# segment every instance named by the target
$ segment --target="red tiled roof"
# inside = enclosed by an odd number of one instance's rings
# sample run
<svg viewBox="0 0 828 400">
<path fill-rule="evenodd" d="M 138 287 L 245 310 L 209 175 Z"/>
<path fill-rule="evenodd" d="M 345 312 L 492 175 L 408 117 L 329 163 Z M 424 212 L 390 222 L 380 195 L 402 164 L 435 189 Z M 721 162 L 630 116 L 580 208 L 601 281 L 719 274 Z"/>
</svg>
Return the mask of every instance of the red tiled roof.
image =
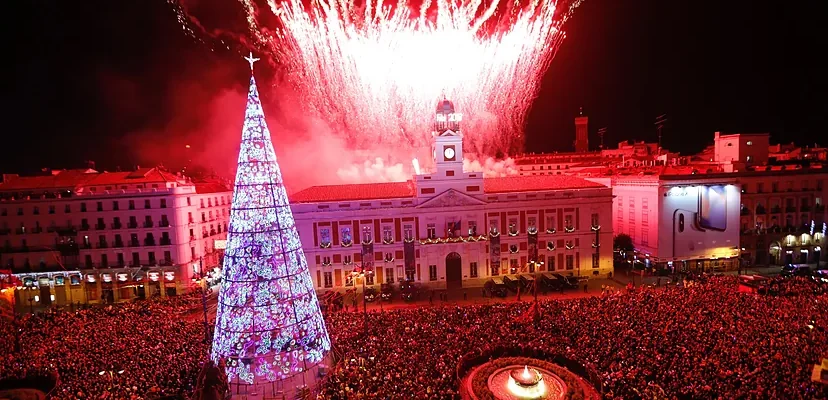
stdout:
<svg viewBox="0 0 828 400">
<path fill-rule="evenodd" d="M 538 175 L 534 176 L 517 176 L 493 178 L 484 178 L 484 193 L 499 193 L 518 192 L 573 189 L 598 188 L 604 187 L 603 185 L 576 177 L 561 175 Z"/>
<path fill-rule="evenodd" d="M 403 198 L 413 197 L 415 193 L 412 181 L 401 182 L 339 185 L 321 186 L 313 186 L 298 192 L 289 197 L 292 203 L 305 203 L 380 199 Z"/>
<path fill-rule="evenodd" d="M 195 182 L 196 193 L 202 194 L 213 193 L 228 192 L 232 190 L 223 184 L 218 182 Z"/>
<path fill-rule="evenodd" d="M 153 168 L 145 168 L 134 171 L 120 172 L 99 172 L 92 170 L 74 170 L 54 171 L 52 175 L 23 177 L 15 176 L 7 176 L 7 180 L 0 184 L 0 191 L 20 191 L 66 189 L 71 189 L 83 186 L 114 185 L 123 184 L 162 183 L 178 180 L 175 175 Z"/>
</svg>

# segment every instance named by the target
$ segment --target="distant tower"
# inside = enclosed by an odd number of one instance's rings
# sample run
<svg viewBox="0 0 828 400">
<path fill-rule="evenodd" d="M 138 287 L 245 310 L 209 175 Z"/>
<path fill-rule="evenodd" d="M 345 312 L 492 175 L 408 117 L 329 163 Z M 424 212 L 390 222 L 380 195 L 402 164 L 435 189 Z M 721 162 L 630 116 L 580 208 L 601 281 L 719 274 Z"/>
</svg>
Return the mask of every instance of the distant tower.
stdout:
<svg viewBox="0 0 828 400">
<path fill-rule="evenodd" d="M 576 132 L 575 149 L 576 152 L 589 152 L 588 134 L 588 117 L 583 115 L 583 110 L 584 109 L 580 108 L 579 115 L 575 119 Z"/>
<path fill-rule="evenodd" d="M 251 75 L 230 216 L 221 287 L 218 299 L 216 322 L 211 358 L 217 365 L 223 362 L 230 386 L 239 394 L 259 394 L 275 399 L 274 382 L 280 381 L 280 385 L 289 395 L 301 385 L 313 386 L 320 367 L 327 362 L 331 346 L 290 206 L 254 79 Z M 251 64 L 256 60 L 251 55 L 248 60 Z"/>
</svg>

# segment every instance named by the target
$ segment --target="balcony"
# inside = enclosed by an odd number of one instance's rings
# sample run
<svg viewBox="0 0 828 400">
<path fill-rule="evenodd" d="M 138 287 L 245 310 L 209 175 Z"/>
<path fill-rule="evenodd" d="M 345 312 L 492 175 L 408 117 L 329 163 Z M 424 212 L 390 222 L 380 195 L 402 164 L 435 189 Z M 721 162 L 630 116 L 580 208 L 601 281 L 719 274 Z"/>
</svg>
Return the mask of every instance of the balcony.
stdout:
<svg viewBox="0 0 828 400">
<path fill-rule="evenodd" d="M 137 222 L 131 222 L 127 225 L 129 229 L 134 229 L 138 228 L 138 226 Z"/>
<path fill-rule="evenodd" d="M 147 246 L 156 246 L 156 243 L 154 239 L 145 239 L 144 241 L 144 245 Z"/>
<path fill-rule="evenodd" d="M 104 230 L 106 229 L 106 225 L 104 224 L 96 224 L 95 226 L 96 230 Z"/>
<path fill-rule="evenodd" d="M 740 211 L 740 215 L 745 216 L 749 215 L 750 213 L 749 209 L 745 208 L 742 208 Z"/>
<path fill-rule="evenodd" d="M 123 226 L 121 222 L 116 222 L 111 225 L 112 229 L 121 229 Z"/>
<path fill-rule="evenodd" d="M 90 230 L 90 225 L 86 224 L 82 224 L 79 229 L 81 231 L 86 231 Z"/>
<path fill-rule="evenodd" d="M 787 206 L 785 209 L 786 212 L 790 213 L 797 212 L 797 207 L 793 206 Z"/>
<path fill-rule="evenodd" d="M 0 230 L 0 235 L 8 235 L 11 231 L 11 230 L 7 228 L 3 228 L 1 229 Z"/>
<path fill-rule="evenodd" d="M 26 233 L 26 229 L 24 228 L 17 228 L 15 231 L 16 234 L 21 235 L 19 234 L 24 234 Z"/>
<path fill-rule="evenodd" d="M 168 238 L 163 238 L 158 242 L 163 246 L 167 246 L 171 245 L 171 240 Z"/>
<path fill-rule="evenodd" d="M 33 228 L 32 227 L 31 233 L 38 234 L 43 232 L 43 228 L 38 226 Z"/>
<path fill-rule="evenodd" d="M 131 240 L 130 242 L 130 246 L 133 247 L 140 247 L 140 243 L 139 240 L 135 239 L 137 240 Z"/>
<path fill-rule="evenodd" d="M 207 238 L 209 237 L 209 233 L 207 232 L 203 232 L 203 238 Z"/>
<path fill-rule="evenodd" d="M 98 248 L 100 249 L 104 249 L 108 248 L 108 244 L 105 242 L 101 242 L 98 244 Z"/>
<path fill-rule="evenodd" d="M 811 211 L 811 206 L 807 205 L 808 204 L 803 204 L 802 206 L 801 204 L 800 211 L 803 212 L 807 212 Z"/>
<path fill-rule="evenodd" d="M 170 227 L 170 225 L 169 221 L 168 221 L 163 220 L 158 223 L 158 227 L 165 228 Z"/>
<path fill-rule="evenodd" d="M 121 241 L 116 240 L 113 245 L 113 247 L 120 248 L 120 247 L 124 247 L 124 243 Z"/>
<path fill-rule="evenodd" d="M 82 249 L 92 249 L 92 247 L 91 243 L 84 243 L 79 247 Z"/>
<path fill-rule="evenodd" d="M 195 236 L 190 236 L 190 237 L 189 241 L 192 242 L 193 242 L 197 239 L 196 238 Z"/>
<path fill-rule="evenodd" d="M 150 228 L 154 227 L 154 223 L 151 221 L 145 221 L 143 225 L 144 228 Z"/>
<path fill-rule="evenodd" d="M 763 215 L 768 213 L 766 209 L 763 207 L 757 207 L 756 210 L 756 214 L 759 215 Z"/>
<path fill-rule="evenodd" d="M 776 214 L 781 212 L 781 207 L 777 206 L 773 206 L 775 207 L 771 207 L 771 213 Z"/>
<path fill-rule="evenodd" d="M 159 265 L 162 266 L 171 266 L 173 265 L 172 260 L 163 260 L 165 261 L 161 261 Z"/>
</svg>

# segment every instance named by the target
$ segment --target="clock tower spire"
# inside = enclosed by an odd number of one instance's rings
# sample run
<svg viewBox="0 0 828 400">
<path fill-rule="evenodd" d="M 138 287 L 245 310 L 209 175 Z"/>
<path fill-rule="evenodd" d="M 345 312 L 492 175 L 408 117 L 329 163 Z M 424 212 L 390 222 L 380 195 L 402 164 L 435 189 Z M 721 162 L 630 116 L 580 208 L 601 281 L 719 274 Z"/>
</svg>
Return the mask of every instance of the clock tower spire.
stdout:
<svg viewBox="0 0 828 400">
<path fill-rule="evenodd" d="M 456 113 L 453 103 L 449 100 L 445 98 L 438 103 L 435 115 L 432 134 L 434 138 L 434 147 L 433 151 L 435 166 L 436 164 L 438 176 L 455 176 L 459 177 L 463 175 L 463 167 L 462 134 L 460 129 L 460 125 L 462 118 L 462 114 Z"/>
</svg>

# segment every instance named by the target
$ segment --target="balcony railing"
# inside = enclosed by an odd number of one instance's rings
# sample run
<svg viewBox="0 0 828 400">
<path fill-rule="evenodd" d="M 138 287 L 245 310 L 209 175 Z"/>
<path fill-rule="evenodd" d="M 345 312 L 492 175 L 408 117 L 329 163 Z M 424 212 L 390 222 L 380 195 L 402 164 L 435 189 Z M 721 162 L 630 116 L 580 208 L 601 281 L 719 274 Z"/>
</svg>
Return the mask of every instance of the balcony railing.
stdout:
<svg viewBox="0 0 828 400">
<path fill-rule="evenodd" d="M 129 223 L 128 224 L 128 228 L 132 229 L 136 229 L 138 226 L 137 222 L 131 222 Z"/>
<path fill-rule="evenodd" d="M 154 225 L 155 224 L 151 221 L 145 221 L 143 225 L 144 228 L 152 228 Z"/>
<path fill-rule="evenodd" d="M 788 206 L 785 208 L 786 212 L 795 212 L 797 211 L 797 207 L 793 206 Z"/>
<path fill-rule="evenodd" d="M 750 212 L 749 209 L 745 208 L 742 208 L 740 211 L 740 215 L 744 216 L 749 215 Z"/>
<path fill-rule="evenodd" d="M 42 227 L 34 227 L 33 229 L 32 227 L 31 233 L 36 233 L 34 234 L 40 233 L 44 232 L 43 231 Z"/>
<path fill-rule="evenodd" d="M 165 246 L 171 245 L 171 240 L 169 239 L 165 239 L 163 238 L 159 240 L 160 245 Z"/>
<path fill-rule="evenodd" d="M 95 227 L 98 230 L 104 230 L 106 229 L 106 225 L 104 224 L 96 224 Z"/>
<path fill-rule="evenodd" d="M 139 240 L 133 240 L 131 241 L 130 242 L 130 246 L 133 247 L 140 247 L 140 243 Z"/>
<path fill-rule="evenodd" d="M 782 212 L 781 211 L 781 207 L 771 207 L 771 213 L 775 213 L 774 214 Z"/>
<path fill-rule="evenodd" d="M 170 225 L 169 221 L 165 221 L 163 220 L 158 223 L 158 227 L 165 228 L 169 227 Z"/>
<path fill-rule="evenodd" d="M 115 241 L 113 245 L 113 247 L 120 248 L 120 247 L 124 247 L 124 243 L 121 241 Z"/>
<path fill-rule="evenodd" d="M 147 246 L 155 246 L 156 244 L 155 240 L 153 239 L 145 239 L 144 241 L 144 245 Z"/>
<path fill-rule="evenodd" d="M 121 222 L 116 222 L 111 225 L 112 229 L 121 229 L 123 225 L 122 224 Z"/>
<path fill-rule="evenodd" d="M 108 248 L 108 244 L 105 242 L 101 242 L 98 244 L 98 248 L 101 249 L 103 249 Z"/>
<path fill-rule="evenodd" d="M 1 229 L 0 230 L 0 235 L 8 235 L 11 231 L 11 230 L 7 228 L 3 228 Z"/>
<path fill-rule="evenodd" d="M 811 211 L 811 206 L 804 204 L 802 206 L 801 204 L 800 211 L 803 212 L 807 212 Z"/>
<path fill-rule="evenodd" d="M 26 229 L 24 228 L 18 228 L 15 230 L 16 234 L 24 234 L 26 233 Z"/>
</svg>

